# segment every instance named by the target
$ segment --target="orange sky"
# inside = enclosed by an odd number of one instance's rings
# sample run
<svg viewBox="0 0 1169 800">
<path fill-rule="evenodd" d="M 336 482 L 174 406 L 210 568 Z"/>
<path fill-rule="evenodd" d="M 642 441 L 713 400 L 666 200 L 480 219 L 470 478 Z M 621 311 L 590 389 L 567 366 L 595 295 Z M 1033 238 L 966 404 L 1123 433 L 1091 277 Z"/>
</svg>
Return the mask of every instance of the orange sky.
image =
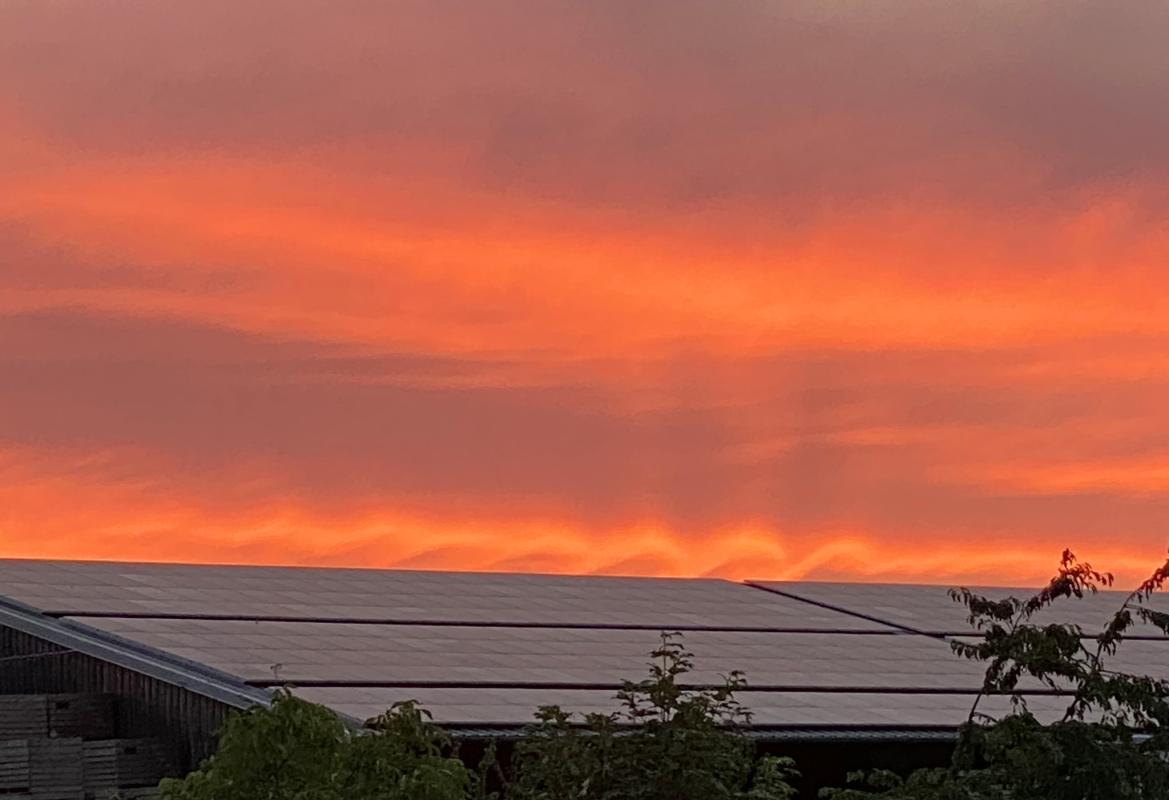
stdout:
<svg viewBox="0 0 1169 800">
<path fill-rule="evenodd" d="M 1169 102 L 1169 8 L 1161 3 L 1014 3 L 536 0 L 394 2 L 84 2 L 0 6 L 0 556 L 88 557 L 695 575 L 1018 582 L 1044 577 L 1064 546 L 1131 578 L 1169 547 Z"/>
</svg>

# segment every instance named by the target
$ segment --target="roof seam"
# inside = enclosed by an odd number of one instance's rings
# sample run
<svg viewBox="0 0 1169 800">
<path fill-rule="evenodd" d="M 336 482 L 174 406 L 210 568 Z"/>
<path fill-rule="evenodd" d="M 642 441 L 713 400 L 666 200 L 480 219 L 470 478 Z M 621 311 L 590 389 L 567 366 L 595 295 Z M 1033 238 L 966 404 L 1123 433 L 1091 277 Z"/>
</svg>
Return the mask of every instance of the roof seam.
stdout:
<svg viewBox="0 0 1169 800">
<path fill-rule="evenodd" d="M 331 617 L 315 616 L 224 614 L 159 612 L 115 612 L 54 610 L 42 612 L 45 616 L 61 619 L 102 619 L 255 622 L 323 624 L 345 624 L 379 626 L 448 627 L 582 630 L 626 630 L 749 633 L 857 635 L 900 635 L 902 631 L 886 630 L 842 629 L 822 627 L 806 627 L 628 623 L 509 621 L 434 619 Z"/>
<path fill-rule="evenodd" d="M 378 681 L 333 679 L 276 680 L 256 679 L 247 681 L 249 685 L 259 687 L 374 689 L 447 689 L 502 690 L 615 691 L 625 688 L 622 682 L 548 681 L 479 681 L 395 680 Z M 810 694 L 936 695 L 970 695 L 983 694 L 1007 696 L 1070 696 L 1073 692 L 1054 689 L 1039 688 L 1010 692 L 984 692 L 977 686 L 953 687 L 839 686 L 825 686 L 790 684 L 762 684 L 744 686 L 739 693 Z M 698 683 L 681 683 L 678 688 L 689 691 L 717 690 L 724 684 Z"/>
<path fill-rule="evenodd" d="M 940 639 L 946 639 L 944 635 L 936 634 L 900 623 L 849 609 L 844 607 L 805 597 L 753 581 L 744 581 L 744 585 L 751 588 L 806 603 L 815 606 L 900 630 L 906 633 Z"/>
</svg>

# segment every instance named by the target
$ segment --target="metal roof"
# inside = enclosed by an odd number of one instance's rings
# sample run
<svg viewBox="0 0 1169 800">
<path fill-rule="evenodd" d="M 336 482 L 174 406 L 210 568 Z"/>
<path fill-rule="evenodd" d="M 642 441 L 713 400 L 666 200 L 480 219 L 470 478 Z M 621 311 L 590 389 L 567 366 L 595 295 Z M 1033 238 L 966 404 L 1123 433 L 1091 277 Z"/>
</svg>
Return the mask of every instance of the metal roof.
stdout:
<svg viewBox="0 0 1169 800">
<path fill-rule="evenodd" d="M 738 584 L 722 580 L 590 577 L 275 567 L 249 567 L 0 560 L 0 622 L 241 707 L 266 700 L 268 687 L 291 683 L 299 694 L 356 719 L 375 715 L 397 700 L 417 699 L 443 724 L 460 731 L 519 728 L 539 705 L 558 704 L 577 711 L 611 711 L 621 679 L 641 679 L 660 630 L 685 630 L 685 645 L 695 653 L 695 671 L 686 678 L 694 686 L 717 684 L 730 669 L 744 670 L 750 685 L 739 697 L 753 712 L 758 735 L 816 731 L 818 737 L 873 738 L 877 729 L 896 736 L 939 735 L 963 722 L 982 680 L 979 666 L 955 657 L 944 634 L 970 635 L 962 611 L 945 596 L 945 587 L 809 583 Z M 1126 644 L 1123 665 L 1152 674 L 1169 673 L 1169 639 Z M 1040 716 L 1059 714 L 1066 700 L 1029 686 L 1030 702 Z M 1005 711 L 1006 698 L 986 698 L 982 709 Z"/>
<path fill-rule="evenodd" d="M 740 627 L 829 630 L 880 630 L 886 626 L 717 579 L 671 579 L 284 567 L 206 566 L 101 562 L 0 560 L 0 593 L 59 616 L 139 614 L 150 616 L 197 615 L 243 618 L 313 619 L 400 622 L 448 622 L 501 624 L 646 626 L 653 628 Z"/>
<path fill-rule="evenodd" d="M 816 726 L 838 730 L 881 727 L 908 729 L 956 727 L 966 720 L 975 698 L 974 693 L 958 694 L 898 692 L 747 691 L 736 695 L 753 714 L 752 725 L 778 729 Z M 311 687 L 298 690 L 298 694 L 354 717 L 370 716 L 401 700 L 417 700 L 440 721 L 460 727 L 521 725 L 532 721 L 531 710 L 541 705 L 556 704 L 573 711 L 606 713 L 615 710 L 612 690 L 443 688 L 439 689 L 417 689 L 323 688 Z M 1066 707 L 1065 698 L 1037 694 L 1028 703 L 1041 719 L 1055 720 Z M 1004 713 L 1009 707 L 1008 697 L 987 697 L 978 703 L 981 713 Z"/>
<path fill-rule="evenodd" d="M 867 619 L 878 619 L 886 623 L 926 633 L 959 635 L 974 631 L 967 619 L 967 610 L 947 597 L 947 586 L 799 581 L 760 581 L 751 583 L 789 598 L 803 600 L 825 610 L 833 610 Z M 1062 599 L 1035 616 L 1034 621 L 1041 624 L 1068 623 L 1080 625 L 1087 633 L 1097 633 L 1121 606 L 1126 596 L 1125 592 L 1109 590 L 1074 598 Z M 1013 597 L 1026 598 L 1034 594 L 1035 589 L 1002 587 L 970 587 L 975 593 L 994 598 Z M 1134 635 L 1165 638 L 1159 630 L 1144 624 L 1134 627 Z M 1169 599 L 1156 594 L 1149 603 L 1150 608 L 1169 613 Z"/>
<path fill-rule="evenodd" d="M 273 680 L 272 664 L 281 664 L 277 678 L 293 682 L 334 681 L 377 683 L 436 680 L 474 684 L 511 682 L 618 683 L 624 678 L 640 678 L 647 655 L 660 641 L 656 632 L 643 630 L 531 629 L 371 624 L 87 618 L 85 623 L 139 642 L 206 663 L 249 680 Z M 978 687 L 982 672 L 976 665 L 954 658 L 947 643 L 930 637 L 832 634 L 704 631 L 686 633 L 684 645 L 695 653 L 695 671 L 689 678 L 702 683 L 718 682 L 721 675 L 736 669 L 744 671 L 752 683 L 813 686 Z"/>
</svg>

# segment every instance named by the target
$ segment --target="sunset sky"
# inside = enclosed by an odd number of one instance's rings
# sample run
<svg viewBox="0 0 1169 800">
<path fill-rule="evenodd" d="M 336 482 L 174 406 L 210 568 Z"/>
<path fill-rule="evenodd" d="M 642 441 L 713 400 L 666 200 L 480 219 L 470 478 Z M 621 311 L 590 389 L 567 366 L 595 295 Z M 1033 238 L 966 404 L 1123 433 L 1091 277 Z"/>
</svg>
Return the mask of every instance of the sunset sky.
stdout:
<svg viewBox="0 0 1169 800">
<path fill-rule="evenodd" d="M 1123 576 L 1138 576 L 1169 547 L 1169 7 L 1166 2 L 673 0 L 343 0 L 0 0 L 0 555 L 773 578 L 1022 582 L 1048 575 L 1064 546 Z"/>
</svg>

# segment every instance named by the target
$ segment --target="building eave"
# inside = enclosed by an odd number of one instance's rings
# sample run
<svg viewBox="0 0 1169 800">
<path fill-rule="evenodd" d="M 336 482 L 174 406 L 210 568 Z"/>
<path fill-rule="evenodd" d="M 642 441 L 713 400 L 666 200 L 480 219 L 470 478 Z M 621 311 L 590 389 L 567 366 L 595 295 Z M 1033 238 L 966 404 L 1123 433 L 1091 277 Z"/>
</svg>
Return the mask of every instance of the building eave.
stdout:
<svg viewBox="0 0 1169 800">
<path fill-rule="evenodd" d="M 0 624 L 23 633 L 65 648 L 184 689 L 237 709 L 270 704 L 272 691 L 249 685 L 238 677 L 74 621 L 50 617 L 31 607 L 0 594 Z"/>
</svg>

